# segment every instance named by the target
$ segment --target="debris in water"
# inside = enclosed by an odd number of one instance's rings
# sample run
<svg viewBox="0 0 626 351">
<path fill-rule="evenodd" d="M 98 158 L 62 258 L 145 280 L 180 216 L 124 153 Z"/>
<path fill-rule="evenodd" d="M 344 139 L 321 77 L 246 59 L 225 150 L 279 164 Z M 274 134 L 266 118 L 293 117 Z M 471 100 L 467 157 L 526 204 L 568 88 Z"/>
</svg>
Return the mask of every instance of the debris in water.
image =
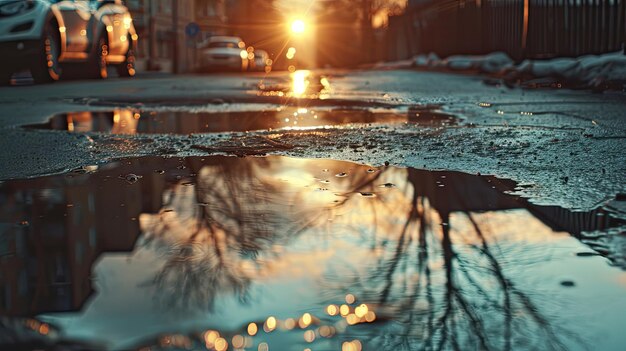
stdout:
<svg viewBox="0 0 626 351">
<path fill-rule="evenodd" d="M 124 175 L 120 175 L 119 178 L 124 180 L 130 184 L 133 184 L 140 180 L 140 179 L 144 177 L 135 174 L 129 173 L 131 174 Z"/>
</svg>

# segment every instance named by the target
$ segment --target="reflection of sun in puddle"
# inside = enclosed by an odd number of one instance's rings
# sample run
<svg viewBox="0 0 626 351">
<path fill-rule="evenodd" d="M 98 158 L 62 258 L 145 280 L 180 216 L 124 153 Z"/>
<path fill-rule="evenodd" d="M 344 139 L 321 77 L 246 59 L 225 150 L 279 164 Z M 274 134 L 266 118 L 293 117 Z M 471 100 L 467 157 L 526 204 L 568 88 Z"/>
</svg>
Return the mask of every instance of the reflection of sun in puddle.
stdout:
<svg viewBox="0 0 626 351">
<path fill-rule="evenodd" d="M 290 81 L 286 82 L 278 82 L 274 85 L 267 85 L 262 83 L 258 85 L 259 90 L 251 92 L 261 96 L 307 98 L 324 100 L 329 98 L 334 91 L 329 77 L 316 75 L 310 70 L 294 70 L 289 72 Z"/>
<path fill-rule="evenodd" d="M 293 97 L 300 98 L 306 97 L 308 95 L 316 95 L 320 100 L 328 99 L 332 91 L 330 80 L 326 77 L 322 77 L 312 82 L 313 77 L 311 71 L 307 70 L 299 70 L 292 73 L 291 76 L 292 81 L 291 94 Z M 316 87 L 316 94 L 310 94 L 311 83 Z"/>
<path fill-rule="evenodd" d="M 292 78 L 292 92 L 294 97 L 303 97 L 306 93 L 310 84 L 309 79 L 311 72 L 307 70 L 300 70 L 291 74 Z"/>
<path fill-rule="evenodd" d="M 303 97 L 307 90 L 309 86 L 309 76 L 311 75 L 311 71 L 296 71 L 291 74 L 292 84 L 292 88 L 294 97 Z"/>
</svg>

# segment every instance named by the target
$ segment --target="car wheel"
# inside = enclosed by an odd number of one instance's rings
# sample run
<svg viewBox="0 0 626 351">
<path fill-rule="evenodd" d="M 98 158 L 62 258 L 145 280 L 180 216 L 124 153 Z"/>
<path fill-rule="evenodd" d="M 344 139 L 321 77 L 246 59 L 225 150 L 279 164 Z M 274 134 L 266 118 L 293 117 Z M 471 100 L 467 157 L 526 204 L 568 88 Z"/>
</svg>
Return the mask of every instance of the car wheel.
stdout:
<svg viewBox="0 0 626 351">
<path fill-rule="evenodd" d="M 35 59 L 31 67 L 31 73 L 36 83 L 48 83 L 59 80 L 61 76 L 61 68 L 59 63 L 60 47 L 58 32 L 50 23 L 45 27 L 41 43 L 41 50 L 39 55 Z"/>
<path fill-rule="evenodd" d="M 106 34 L 102 34 L 98 40 L 96 45 L 93 50 L 90 58 L 89 59 L 87 73 L 88 78 L 99 79 L 105 79 L 108 77 L 107 64 L 106 58 L 108 54 L 108 43 L 106 38 Z"/>
<path fill-rule="evenodd" d="M 71 63 L 63 64 L 62 67 L 63 74 L 61 80 L 65 81 L 69 81 L 83 78 L 85 76 L 84 71 L 85 73 L 85 67 L 83 64 Z"/>
<path fill-rule="evenodd" d="M 117 66 L 117 72 L 120 77 L 131 77 L 135 76 L 136 72 L 135 64 L 136 60 L 135 54 L 132 45 L 132 41 L 125 56 L 126 58 L 124 62 Z"/>
</svg>

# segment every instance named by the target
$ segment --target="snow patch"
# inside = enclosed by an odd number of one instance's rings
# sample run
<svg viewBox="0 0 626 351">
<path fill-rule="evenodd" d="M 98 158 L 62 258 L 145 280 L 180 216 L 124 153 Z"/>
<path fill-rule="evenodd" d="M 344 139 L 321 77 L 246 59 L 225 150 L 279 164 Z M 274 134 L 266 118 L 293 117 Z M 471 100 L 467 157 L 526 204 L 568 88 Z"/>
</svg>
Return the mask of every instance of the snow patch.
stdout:
<svg viewBox="0 0 626 351">
<path fill-rule="evenodd" d="M 476 71 L 489 74 L 501 72 L 502 70 L 510 68 L 514 66 L 514 61 L 506 54 L 502 52 L 496 52 L 486 55 L 454 55 L 441 60 L 436 54 L 431 53 L 427 55 L 422 54 L 418 55 L 413 58 L 413 66 L 421 68 L 433 68 L 446 69 L 458 71 Z"/>
<path fill-rule="evenodd" d="M 457 55 L 446 58 L 443 62 L 444 66 L 452 70 L 475 70 L 484 73 L 497 73 L 508 68 L 513 67 L 514 63 L 512 59 L 509 56 L 502 52 L 497 52 L 482 56 L 475 56 Z"/>
<path fill-rule="evenodd" d="M 626 82 L 626 56 L 621 52 L 610 53 L 601 55 L 588 55 L 575 58 L 558 58 L 546 60 L 536 60 L 528 59 L 517 65 L 508 55 L 502 52 L 496 52 L 484 56 L 476 55 L 455 55 L 441 60 L 436 54 L 420 55 L 415 56 L 412 61 L 412 67 L 427 69 L 458 71 L 470 71 L 494 75 L 508 82 L 517 83 L 539 79 L 547 79 L 573 87 L 587 88 L 620 87 Z M 406 61 L 396 62 L 394 66 L 399 66 Z"/>
</svg>

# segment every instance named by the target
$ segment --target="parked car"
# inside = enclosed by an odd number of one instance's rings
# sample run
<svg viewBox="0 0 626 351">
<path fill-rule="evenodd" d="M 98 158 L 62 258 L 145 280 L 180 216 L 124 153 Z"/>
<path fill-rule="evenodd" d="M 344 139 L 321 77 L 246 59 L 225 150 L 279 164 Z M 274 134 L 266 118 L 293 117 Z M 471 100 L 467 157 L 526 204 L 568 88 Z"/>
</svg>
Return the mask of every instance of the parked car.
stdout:
<svg viewBox="0 0 626 351">
<path fill-rule="evenodd" d="M 269 73 L 272 70 L 273 60 L 271 60 L 270 55 L 264 50 L 258 50 L 258 49 L 254 51 L 254 59 L 251 63 L 252 70 L 256 71 L 267 72 Z"/>
<path fill-rule="evenodd" d="M 7 84 L 12 74 L 17 70 L 29 69 L 35 81 L 39 83 L 51 82 L 60 79 L 64 72 L 88 78 L 107 78 L 107 65 L 114 65 L 121 76 L 133 76 L 135 72 L 135 50 L 138 38 L 129 11 L 121 0 L 0 0 L 0 83 Z"/>
<path fill-rule="evenodd" d="M 210 38 L 207 45 L 201 51 L 200 66 L 200 70 L 205 71 L 227 70 L 246 71 L 249 64 L 248 53 L 245 49 L 245 44 L 241 38 L 228 36 L 216 36 Z"/>
</svg>

